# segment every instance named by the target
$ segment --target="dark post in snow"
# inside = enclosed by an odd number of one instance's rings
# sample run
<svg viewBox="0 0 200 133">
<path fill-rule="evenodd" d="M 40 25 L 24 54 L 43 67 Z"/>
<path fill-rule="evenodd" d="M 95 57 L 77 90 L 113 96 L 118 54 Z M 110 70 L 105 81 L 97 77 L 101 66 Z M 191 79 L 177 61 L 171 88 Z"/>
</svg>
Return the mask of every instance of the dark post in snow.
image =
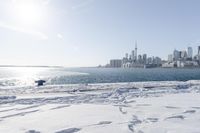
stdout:
<svg viewBox="0 0 200 133">
<path fill-rule="evenodd" d="M 37 83 L 38 86 L 43 86 L 43 84 L 47 81 L 43 80 L 38 80 L 34 82 Z"/>
</svg>

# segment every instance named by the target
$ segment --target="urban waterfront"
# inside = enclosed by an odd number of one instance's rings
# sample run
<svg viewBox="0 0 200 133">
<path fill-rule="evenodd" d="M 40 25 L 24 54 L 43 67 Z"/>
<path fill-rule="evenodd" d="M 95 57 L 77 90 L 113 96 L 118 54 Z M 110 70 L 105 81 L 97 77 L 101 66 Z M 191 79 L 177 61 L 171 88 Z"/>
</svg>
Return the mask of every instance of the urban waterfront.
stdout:
<svg viewBox="0 0 200 133">
<path fill-rule="evenodd" d="M 157 67 L 172 68 L 189 68 L 200 67 L 200 46 L 197 47 L 198 52 L 197 54 L 193 54 L 193 48 L 189 46 L 186 50 L 178 50 L 174 49 L 173 53 L 168 55 L 168 59 L 166 60 L 159 58 L 161 57 L 155 56 L 148 57 L 146 53 L 144 54 L 138 54 L 138 51 L 137 42 L 135 42 L 135 49 L 130 52 L 132 53 L 125 53 L 125 57 L 124 57 L 121 59 L 111 59 L 109 64 L 105 65 L 105 67 L 116 68 L 153 68 Z"/>
<path fill-rule="evenodd" d="M 34 81 L 38 79 L 43 79 L 47 81 L 45 85 L 54 85 L 75 84 L 79 84 L 102 83 L 107 83 L 128 82 L 132 82 L 155 81 L 180 81 L 195 80 L 199 80 L 200 78 L 200 69 L 197 68 L 193 69 L 185 68 L 179 69 L 173 68 L 153 68 L 149 69 L 133 68 L 128 69 L 122 68 L 47 68 L 17 67 L 2 68 L 2 66 L 0 69 L 0 86 L 4 87 L 9 86 L 35 86 Z"/>
</svg>

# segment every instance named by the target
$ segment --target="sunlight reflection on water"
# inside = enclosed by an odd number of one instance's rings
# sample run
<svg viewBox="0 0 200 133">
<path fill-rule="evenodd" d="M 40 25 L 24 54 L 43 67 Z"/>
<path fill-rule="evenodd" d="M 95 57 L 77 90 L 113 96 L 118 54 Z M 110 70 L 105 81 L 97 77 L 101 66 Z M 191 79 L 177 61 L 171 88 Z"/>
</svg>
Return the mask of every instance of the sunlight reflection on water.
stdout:
<svg viewBox="0 0 200 133">
<path fill-rule="evenodd" d="M 49 81 L 54 78 L 58 78 L 64 76 L 72 76 L 83 75 L 87 75 L 87 73 L 83 73 L 66 71 L 62 71 L 62 69 L 57 68 L 33 67 L 3 67 L 5 68 L 0 68 L 0 86 L 12 86 L 19 85 L 17 86 L 26 85 L 35 85 L 35 80 L 41 79 Z M 50 82 L 49 84 L 51 84 Z"/>
</svg>

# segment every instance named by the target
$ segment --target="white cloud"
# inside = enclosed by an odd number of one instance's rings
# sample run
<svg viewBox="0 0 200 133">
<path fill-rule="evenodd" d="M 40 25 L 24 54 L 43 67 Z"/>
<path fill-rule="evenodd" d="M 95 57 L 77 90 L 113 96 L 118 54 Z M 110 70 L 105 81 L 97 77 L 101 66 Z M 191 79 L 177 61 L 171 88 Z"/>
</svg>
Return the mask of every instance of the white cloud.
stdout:
<svg viewBox="0 0 200 133">
<path fill-rule="evenodd" d="M 0 22 L 0 28 L 9 29 L 7 30 L 15 31 L 27 34 L 38 37 L 43 40 L 47 40 L 48 38 L 48 36 L 41 32 L 32 30 L 31 29 L 27 29 L 20 27 L 15 26 L 6 24 L 2 22 Z"/>
</svg>

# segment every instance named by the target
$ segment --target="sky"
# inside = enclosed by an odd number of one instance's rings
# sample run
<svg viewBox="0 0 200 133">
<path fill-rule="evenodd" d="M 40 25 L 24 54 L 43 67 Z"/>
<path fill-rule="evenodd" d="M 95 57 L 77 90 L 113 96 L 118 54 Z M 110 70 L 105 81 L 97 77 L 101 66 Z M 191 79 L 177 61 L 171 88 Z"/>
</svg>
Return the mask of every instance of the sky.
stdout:
<svg viewBox="0 0 200 133">
<path fill-rule="evenodd" d="M 138 50 L 138 54 L 146 53 L 149 56 L 158 56 L 166 60 L 168 55 L 172 53 L 174 49 L 180 50 L 184 50 L 189 46 L 193 47 L 194 53 L 197 53 L 197 46 L 200 45 L 200 0 L 0 0 L 0 65 L 42 65 L 76 67 L 96 66 L 100 64 L 105 65 L 111 59 L 116 59 L 124 57 L 126 52 L 130 53 L 135 47 L 135 41 L 137 41 Z"/>
</svg>

